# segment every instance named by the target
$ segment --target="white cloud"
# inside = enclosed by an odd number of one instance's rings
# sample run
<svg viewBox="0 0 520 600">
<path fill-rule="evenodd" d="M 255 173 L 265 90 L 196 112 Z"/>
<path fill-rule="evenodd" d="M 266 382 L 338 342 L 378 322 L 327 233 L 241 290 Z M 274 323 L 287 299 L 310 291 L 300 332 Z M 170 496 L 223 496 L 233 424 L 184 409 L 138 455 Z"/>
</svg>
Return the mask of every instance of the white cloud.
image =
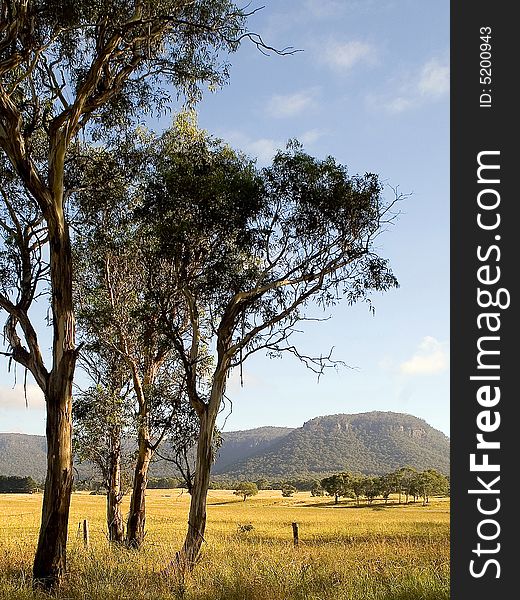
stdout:
<svg viewBox="0 0 520 600">
<path fill-rule="evenodd" d="M 450 85 L 449 74 L 449 64 L 440 62 L 438 59 L 432 59 L 422 67 L 417 85 L 418 92 L 424 96 L 428 96 L 439 97 L 443 96 L 449 92 Z"/>
<path fill-rule="evenodd" d="M 321 53 L 322 59 L 328 66 L 339 71 L 347 71 L 353 68 L 359 62 L 371 63 L 375 62 L 376 54 L 375 47 L 368 43 L 356 40 L 346 42 L 332 41 L 325 44 Z"/>
<path fill-rule="evenodd" d="M 278 149 L 282 148 L 283 144 L 273 139 L 267 138 L 261 138 L 256 140 L 251 140 L 244 145 L 244 150 L 256 157 L 257 157 L 260 163 L 265 164 L 270 162 L 276 153 Z"/>
<path fill-rule="evenodd" d="M 319 139 L 325 135 L 326 131 L 316 128 L 307 130 L 300 134 L 297 139 L 305 145 L 311 145 Z"/>
<path fill-rule="evenodd" d="M 395 98 L 388 100 L 385 105 L 386 110 L 392 113 L 399 113 L 408 110 L 414 106 L 414 102 L 409 98 L 400 96 Z"/>
<path fill-rule="evenodd" d="M 258 160 L 258 164 L 262 166 L 269 164 L 277 152 L 286 148 L 287 140 L 283 141 L 279 139 L 269 138 L 254 138 L 242 132 L 235 130 L 219 132 L 219 137 L 225 140 L 236 150 L 241 151 Z M 313 128 L 302 132 L 295 137 L 306 146 L 310 146 L 315 142 L 326 134 L 326 131 L 317 128 Z"/>
<path fill-rule="evenodd" d="M 411 358 L 400 365 L 400 372 L 407 375 L 427 375 L 436 374 L 445 371 L 448 367 L 448 356 L 444 344 L 440 342 L 435 338 L 430 336 L 425 336 L 421 342 L 416 353 Z"/>
<path fill-rule="evenodd" d="M 0 408 L 24 408 L 26 405 L 26 397 L 23 385 L 19 384 L 13 387 L 4 385 L 0 385 Z M 27 387 L 27 403 L 30 408 L 42 409 L 45 405 L 43 394 L 38 386 L 34 384 L 29 384 Z"/>
<path fill-rule="evenodd" d="M 398 114 L 408 110 L 416 108 L 430 101 L 442 98 L 448 94 L 450 85 L 449 74 L 449 65 L 447 61 L 437 58 L 433 58 L 411 73 L 407 74 L 399 81 L 391 83 L 393 90 L 380 95 L 369 95 L 367 99 L 370 105 L 377 110 L 383 109 L 390 113 Z"/>
<path fill-rule="evenodd" d="M 258 159 L 258 162 L 262 165 L 269 164 L 278 150 L 284 148 L 286 144 L 280 140 L 269 138 L 261 138 L 255 139 L 239 131 L 227 131 L 219 134 L 222 139 L 225 139 L 232 147 Z"/>
<path fill-rule="evenodd" d="M 310 89 L 286 95 L 274 95 L 267 104 L 267 113 L 276 118 L 284 118 L 297 116 L 310 109 L 314 108 L 316 104 L 315 99 L 317 93 L 317 89 Z"/>
</svg>

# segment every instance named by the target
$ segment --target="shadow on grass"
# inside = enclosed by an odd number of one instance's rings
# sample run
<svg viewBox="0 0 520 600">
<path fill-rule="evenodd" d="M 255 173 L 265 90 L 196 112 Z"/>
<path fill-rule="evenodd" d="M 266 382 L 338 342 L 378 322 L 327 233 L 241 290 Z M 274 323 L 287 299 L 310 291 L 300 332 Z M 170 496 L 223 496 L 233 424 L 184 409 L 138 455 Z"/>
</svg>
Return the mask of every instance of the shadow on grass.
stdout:
<svg viewBox="0 0 520 600">
<path fill-rule="evenodd" d="M 401 508 L 412 507 L 423 507 L 422 502 L 415 502 L 417 503 L 409 502 L 408 504 L 402 503 L 387 503 L 389 504 L 373 502 L 372 504 L 360 503 L 358 506 L 356 503 L 348 502 L 350 503 L 340 502 L 336 504 L 332 501 L 328 503 L 313 503 L 305 504 L 304 507 L 321 508 L 328 509 L 332 508 L 341 509 L 366 509 L 381 510 Z"/>
</svg>

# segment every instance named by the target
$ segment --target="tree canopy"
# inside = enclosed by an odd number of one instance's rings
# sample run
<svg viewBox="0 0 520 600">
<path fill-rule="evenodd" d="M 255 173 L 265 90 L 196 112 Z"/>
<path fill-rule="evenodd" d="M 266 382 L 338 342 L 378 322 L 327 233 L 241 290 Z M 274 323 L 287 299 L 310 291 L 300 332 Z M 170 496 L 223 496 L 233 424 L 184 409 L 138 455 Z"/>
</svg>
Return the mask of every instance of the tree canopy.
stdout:
<svg viewBox="0 0 520 600">
<path fill-rule="evenodd" d="M 258 488 L 256 483 L 250 482 L 241 482 L 237 487 L 233 493 L 238 496 L 242 497 L 244 502 L 248 497 L 250 497 L 258 494 Z"/>
</svg>

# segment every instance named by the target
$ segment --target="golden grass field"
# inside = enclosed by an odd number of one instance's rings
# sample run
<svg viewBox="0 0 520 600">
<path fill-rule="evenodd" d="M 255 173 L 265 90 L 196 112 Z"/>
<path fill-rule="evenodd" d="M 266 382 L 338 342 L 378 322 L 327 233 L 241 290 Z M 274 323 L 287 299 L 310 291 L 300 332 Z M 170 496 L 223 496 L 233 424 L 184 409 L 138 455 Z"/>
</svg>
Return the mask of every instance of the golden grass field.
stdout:
<svg viewBox="0 0 520 600">
<path fill-rule="evenodd" d="M 183 584 L 160 574 L 182 542 L 186 526 L 189 495 L 178 490 L 150 490 L 147 495 L 147 535 L 144 548 L 139 552 L 109 547 L 105 534 L 105 498 L 84 493 L 73 493 L 69 534 L 67 580 L 54 596 L 62 600 L 409 600 L 449 600 L 449 500 L 434 498 L 426 508 L 419 503 L 405 506 L 377 501 L 371 506 L 356 507 L 351 501 L 334 506 L 330 498 L 312 498 L 308 492 L 299 492 L 291 498 L 281 498 L 281 491 L 263 491 L 244 502 L 229 491 L 210 491 L 208 502 L 208 523 L 202 558 L 193 573 Z M 0 495 L 0 600 L 42 600 L 50 596 L 31 588 L 30 574 L 39 524 L 41 495 Z M 88 518 L 92 545 L 87 549 L 78 533 L 78 522 Z M 300 523 L 300 547 L 292 546 L 292 521 Z M 238 525 L 252 524 L 253 530 L 240 533 Z M 125 510 L 130 499 L 125 498 Z"/>
</svg>

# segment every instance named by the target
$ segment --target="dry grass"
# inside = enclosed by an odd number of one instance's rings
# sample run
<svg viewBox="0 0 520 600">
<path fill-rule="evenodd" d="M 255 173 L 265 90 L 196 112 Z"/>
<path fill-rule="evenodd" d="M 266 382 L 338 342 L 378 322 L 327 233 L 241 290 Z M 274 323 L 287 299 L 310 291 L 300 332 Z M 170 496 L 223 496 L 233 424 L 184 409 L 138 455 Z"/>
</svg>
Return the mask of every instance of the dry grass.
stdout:
<svg viewBox="0 0 520 600">
<path fill-rule="evenodd" d="M 333 506 L 329 498 L 313 498 L 307 493 L 298 493 L 292 498 L 282 498 L 279 491 L 265 492 L 243 502 L 228 491 L 212 491 L 209 496 L 207 533 L 201 560 L 194 572 L 183 584 L 159 574 L 182 543 L 186 525 L 189 497 L 177 490 L 150 490 L 147 496 L 147 535 L 145 547 L 139 552 L 110 548 L 106 540 L 104 497 L 78 493 L 73 495 L 69 535 L 68 578 L 56 595 L 61 600 L 412 600 L 441 600 L 449 598 L 449 501 L 433 500 L 429 506 L 413 505 L 403 506 L 378 504 L 356 508 L 352 503 Z M 0 600 L 38 600 L 49 597 L 30 588 L 31 563 L 39 525 L 41 495 L 0 495 Z M 77 531 L 79 521 L 89 519 L 92 546 L 86 550 Z M 295 520 L 300 526 L 300 547 L 293 548 L 291 524 Z M 239 531 L 238 525 L 253 525 L 252 531 Z"/>
</svg>

